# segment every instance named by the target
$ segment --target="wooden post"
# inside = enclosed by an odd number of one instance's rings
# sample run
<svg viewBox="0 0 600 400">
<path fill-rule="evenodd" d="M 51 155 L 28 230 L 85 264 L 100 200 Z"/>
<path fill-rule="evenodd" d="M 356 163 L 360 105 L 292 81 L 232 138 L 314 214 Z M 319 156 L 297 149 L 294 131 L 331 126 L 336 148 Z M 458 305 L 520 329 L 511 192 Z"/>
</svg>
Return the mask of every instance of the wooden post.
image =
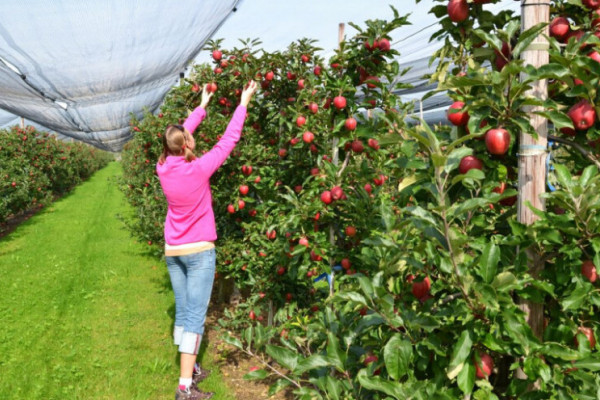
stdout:
<svg viewBox="0 0 600 400">
<path fill-rule="evenodd" d="M 337 137 L 334 137 L 332 143 L 332 161 L 335 166 L 339 166 L 339 150 L 338 145 L 339 141 Z M 331 279 L 329 283 L 330 295 L 331 297 L 334 293 L 335 273 L 333 267 L 335 264 L 335 260 L 331 259 L 330 262 L 330 267 Z M 344 38 L 345 24 L 340 22 L 338 29 L 338 47 L 339 49 Z M 329 237 L 330 243 L 333 247 L 335 244 L 335 236 L 334 229 L 332 225 L 330 225 L 329 230 Z"/>
<path fill-rule="evenodd" d="M 546 178 L 545 173 L 546 169 L 547 125 L 547 119 L 532 113 L 543 108 L 528 106 L 524 109 L 530 117 L 531 124 L 537 132 L 538 136 L 536 141 L 532 135 L 521 133 L 519 138 L 518 185 L 519 192 L 517 213 L 519 222 L 528 225 L 532 224 L 537 218 L 525 203 L 529 203 L 536 209 L 545 210 L 545 201 L 539 196 L 545 192 Z M 521 26 L 522 32 L 541 22 L 549 23 L 550 0 L 522 0 L 521 17 Z M 527 64 L 537 67 L 549 63 L 548 41 L 540 34 L 527 50 L 522 52 L 521 57 Z M 520 301 L 520 307 L 526 314 L 527 321 L 536 337 L 541 339 L 543 335 L 543 305 L 526 300 Z M 527 249 L 528 265 L 531 276 L 536 277 L 544 267 L 544 263 L 535 252 Z M 532 89 L 526 93 L 544 101 L 547 97 L 547 80 L 532 83 Z M 548 36 L 548 27 L 546 27 L 544 34 Z M 523 378 L 522 371 L 516 374 Z"/>
</svg>

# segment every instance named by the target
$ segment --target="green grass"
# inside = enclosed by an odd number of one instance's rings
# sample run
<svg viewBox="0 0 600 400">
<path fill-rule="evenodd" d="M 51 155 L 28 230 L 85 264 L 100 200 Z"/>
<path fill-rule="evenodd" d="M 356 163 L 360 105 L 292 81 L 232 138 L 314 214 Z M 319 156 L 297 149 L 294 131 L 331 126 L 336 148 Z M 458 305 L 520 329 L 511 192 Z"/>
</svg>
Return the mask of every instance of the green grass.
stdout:
<svg viewBox="0 0 600 400">
<path fill-rule="evenodd" d="M 146 255 L 144 245 L 133 240 L 117 216 L 131 212 L 116 184 L 116 177 L 121 174 L 121 165 L 113 162 L 69 194 L 23 224 L 11 234 L 0 240 L 0 399 L 172 399 L 179 375 L 177 349 L 172 343 L 174 300 L 164 262 Z M 201 385 L 203 389 L 217 392 L 215 400 L 234 399 L 222 383 L 222 377 L 206 352 L 202 365 L 213 370 L 212 376 Z"/>
</svg>

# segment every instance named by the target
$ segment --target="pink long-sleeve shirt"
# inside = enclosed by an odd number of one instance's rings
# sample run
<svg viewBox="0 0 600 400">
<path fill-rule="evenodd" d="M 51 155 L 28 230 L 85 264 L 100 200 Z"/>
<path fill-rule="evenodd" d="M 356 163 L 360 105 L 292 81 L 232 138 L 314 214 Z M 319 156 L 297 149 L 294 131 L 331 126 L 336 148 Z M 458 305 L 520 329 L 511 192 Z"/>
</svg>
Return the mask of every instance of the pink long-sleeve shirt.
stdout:
<svg viewBox="0 0 600 400">
<path fill-rule="evenodd" d="M 239 105 L 235 111 L 222 138 L 210 151 L 190 162 L 186 162 L 184 156 L 168 156 L 163 164 L 157 163 L 156 170 L 168 204 L 168 209 L 165 222 L 164 235 L 166 243 L 170 245 L 177 245 L 207 241 L 215 241 L 217 237 L 209 179 L 213 174 L 226 160 L 240 138 L 246 114 L 246 107 Z M 206 111 L 198 106 L 182 125 L 192 134 L 206 116 Z"/>
</svg>

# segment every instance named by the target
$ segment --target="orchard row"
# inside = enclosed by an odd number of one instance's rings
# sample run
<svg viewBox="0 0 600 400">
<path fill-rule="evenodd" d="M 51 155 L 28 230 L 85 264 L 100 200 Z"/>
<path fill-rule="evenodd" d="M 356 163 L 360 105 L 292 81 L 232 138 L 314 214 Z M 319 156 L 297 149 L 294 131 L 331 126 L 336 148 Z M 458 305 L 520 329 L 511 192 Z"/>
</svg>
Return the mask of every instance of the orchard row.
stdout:
<svg viewBox="0 0 600 400">
<path fill-rule="evenodd" d="M 287 387 L 299 398 L 464 398 L 527 398 L 530 385 L 538 381 L 541 396 L 571 398 L 596 392 L 598 309 L 600 305 L 596 265 L 600 262 L 599 219 L 594 210 L 599 206 L 600 177 L 589 142 L 597 139 L 596 120 L 583 130 L 570 108 L 585 98 L 595 108 L 595 89 L 600 71 L 575 37 L 564 46 L 551 36 L 551 64 L 537 70 L 524 65 L 519 56 L 544 26 L 521 33 L 519 17 L 509 12 L 491 14 L 483 1 L 467 2 L 467 17 L 459 21 L 449 15 L 448 0 L 431 9 L 443 28 L 433 36 L 449 40 L 435 56 L 439 66 L 430 78 L 453 99 L 447 125 L 409 124 L 415 106 L 393 94 L 404 84 L 393 84 L 401 74 L 398 52 L 390 45 L 391 33 L 409 21 L 395 11 L 392 20 L 372 20 L 343 42 L 331 60 L 322 60 L 312 40 L 293 42 L 284 53 L 256 50 L 257 42 L 245 41 L 239 48 L 223 49 L 218 40 L 208 43 L 214 63 L 197 66 L 189 81 L 172 90 L 158 114 L 131 123 L 138 132 L 123 154 L 126 174 L 122 187 L 140 216 L 131 223 L 131 230 L 160 254 L 166 205 L 154 170 L 166 124 L 182 121 L 199 102 L 201 85 L 210 83 L 215 95 L 197 135 L 197 155 L 209 149 L 218 141 L 239 98 L 240 90 L 250 78 L 260 82 L 262 90 L 250 106 L 241 142 L 211 180 L 218 235 L 218 277 L 234 281 L 244 299 L 236 308 L 228 310 L 221 324 L 230 331 L 227 341 L 255 358 L 258 366 L 248 373 L 247 379 L 275 378 L 272 393 Z M 545 195 L 547 211 L 538 211 L 539 221 L 527 228 L 515 220 L 518 133 L 535 134 L 524 105 L 539 105 L 564 143 L 553 155 L 555 172 L 547 176 L 557 190 Z M 518 299 L 529 299 L 544 304 L 544 331 L 538 336 L 529 326 Z M 552 15 L 569 10 L 574 29 L 589 24 L 586 7 L 558 1 Z M 528 86 L 536 79 L 551 79 L 552 98 L 546 101 L 525 96 Z M 543 256 L 544 266 L 535 277 L 529 271 L 527 250 Z M 586 46 L 595 46 L 594 34 L 581 37 Z M 561 128 L 575 129 L 576 136 L 563 135 Z"/>
<path fill-rule="evenodd" d="M 52 201 L 54 197 L 63 194 L 82 181 L 89 177 L 92 173 L 106 165 L 114 156 L 78 142 L 74 143 L 62 142 L 47 133 L 38 131 L 30 126 L 23 129 L 16 127 L 0 132 L 0 196 L 2 203 L 0 210 L 0 223 L 11 217 L 34 207 L 42 207 Z"/>
</svg>

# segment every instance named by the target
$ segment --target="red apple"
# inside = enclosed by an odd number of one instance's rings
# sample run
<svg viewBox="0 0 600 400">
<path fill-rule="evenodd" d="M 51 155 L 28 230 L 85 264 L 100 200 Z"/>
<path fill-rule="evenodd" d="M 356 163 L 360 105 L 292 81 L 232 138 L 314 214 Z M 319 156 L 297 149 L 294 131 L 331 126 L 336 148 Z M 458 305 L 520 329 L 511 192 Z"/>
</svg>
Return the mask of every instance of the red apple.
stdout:
<svg viewBox="0 0 600 400">
<path fill-rule="evenodd" d="M 333 100 L 333 105 L 339 110 L 340 110 L 346 107 L 347 102 L 345 97 L 341 96 L 336 96 Z"/>
<path fill-rule="evenodd" d="M 486 146 L 490 154 L 497 155 L 501 155 L 506 153 L 510 145 L 511 137 L 507 130 L 502 128 L 489 129 L 485 136 L 485 140 Z"/>
<path fill-rule="evenodd" d="M 466 126 L 469 120 L 469 116 L 468 112 L 464 111 L 460 111 L 452 112 L 454 110 L 461 110 L 465 107 L 465 103 L 461 101 L 455 101 L 449 108 L 447 114 L 448 119 L 453 125 L 458 126 Z"/>
<path fill-rule="evenodd" d="M 284 148 L 280 148 L 278 152 L 279 157 L 284 158 L 287 154 L 287 150 Z"/>
<path fill-rule="evenodd" d="M 242 173 L 247 176 L 249 176 L 252 172 L 252 166 L 243 165 L 242 168 Z"/>
<path fill-rule="evenodd" d="M 238 209 L 241 210 L 245 208 L 245 201 L 240 199 L 239 201 L 238 199 Z"/>
<path fill-rule="evenodd" d="M 310 259 L 313 261 L 317 261 L 315 262 L 322 261 L 322 256 L 318 255 L 314 250 L 311 250 L 310 253 Z"/>
<path fill-rule="evenodd" d="M 449 18 L 454 22 L 461 22 L 467 19 L 469 15 L 469 6 L 466 0 L 450 0 L 447 7 Z"/>
<path fill-rule="evenodd" d="M 356 235 L 356 228 L 353 226 L 349 226 L 345 228 L 345 232 L 347 236 L 352 237 Z"/>
<path fill-rule="evenodd" d="M 347 258 L 343 258 L 341 261 L 341 265 L 343 269 L 347 270 L 351 268 L 351 263 L 349 259 Z"/>
<path fill-rule="evenodd" d="M 318 105 L 316 103 L 312 102 L 313 103 L 310 103 L 308 107 L 310 111 L 314 114 L 316 114 L 318 111 Z"/>
<path fill-rule="evenodd" d="M 352 131 L 356 129 L 357 123 L 356 119 L 352 117 L 351 117 L 347 119 L 346 120 L 344 125 L 346 129 Z"/>
<path fill-rule="evenodd" d="M 369 138 L 368 141 L 368 146 L 374 149 L 375 150 L 379 150 L 380 147 L 378 141 L 375 139 Z"/>
<path fill-rule="evenodd" d="M 592 12 L 592 17 L 594 17 L 595 18 L 591 21 L 592 27 L 597 28 L 599 27 L 600 23 L 600 10 L 598 9 L 597 9 Z"/>
<path fill-rule="evenodd" d="M 191 91 L 196 93 L 199 92 L 200 88 L 200 87 L 196 82 L 192 87 Z"/>
<path fill-rule="evenodd" d="M 474 168 L 477 169 L 482 170 L 483 168 L 483 162 L 479 159 L 473 155 L 469 155 L 462 158 L 459 165 L 459 172 L 462 174 L 466 174 L 469 170 Z"/>
<path fill-rule="evenodd" d="M 491 375 L 494 365 L 492 357 L 486 353 L 481 352 L 479 355 L 481 360 L 480 363 L 474 362 L 476 369 L 476 377 L 479 379 L 487 379 Z"/>
<path fill-rule="evenodd" d="M 293 73 L 289 71 L 286 74 L 286 75 L 289 81 L 290 80 L 295 80 L 296 78 L 296 74 Z"/>
<path fill-rule="evenodd" d="M 279 275 L 283 275 L 286 271 L 285 267 L 281 266 L 279 266 L 279 268 L 277 270 L 277 274 Z"/>
<path fill-rule="evenodd" d="M 313 71 L 316 76 L 320 76 L 321 74 L 322 69 L 319 65 L 315 66 Z"/>
<path fill-rule="evenodd" d="M 250 188 L 246 185 L 241 185 L 239 188 L 239 190 L 240 194 L 244 196 L 248 193 L 249 189 Z"/>
<path fill-rule="evenodd" d="M 367 193 L 371 194 L 372 192 L 372 186 L 368 183 L 364 185 L 364 188 Z"/>
<path fill-rule="evenodd" d="M 305 237 L 301 237 L 298 242 L 298 244 L 303 246 L 307 247 L 309 246 L 309 242 L 307 238 Z"/>
<path fill-rule="evenodd" d="M 589 57 L 595 61 L 600 63 L 600 53 L 596 52 L 598 51 L 593 51 L 589 53 L 588 52 L 588 57 Z"/>
<path fill-rule="evenodd" d="M 274 78 L 274 72 L 272 71 L 268 71 L 265 75 L 265 80 L 268 81 L 272 81 Z"/>
<path fill-rule="evenodd" d="M 352 151 L 356 153 L 362 153 L 364 149 L 364 146 L 361 140 L 355 139 L 351 144 Z"/>
<path fill-rule="evenodd" d="M 215 61 L 220 61 L 222 57 L 222 52 L 218 50 L 214 50 L 212 53 L 212 56 Z"/>
<path fill-rule="evenodd" d="M 249 317 L 251 320 L 255 320 L 256 319 L 256 315 L 254 311 L 252 309 L 249 313 Z M 258 369 L 257 367 L 253 367 L 254 368 Z M 252 369 L 251 367 L 251 372 L 252 370 Z"/>
<path fill-rule="evenodd" d="M 592 261 L 591 260 L 587 260 L 582 263 L 581 272 L 590 282 L 594 283 L 597 279 L 598 276 L 596 267 Z"/>
<path fill-rule="evenodd" d="M 298 82 L 298 89 L 303 89 L 305 88 L 305 84 L 304 79 L 300 79 Z"/>
<path fill-rule="evenodd" d="M 377 83 L 381 81 L 380 80 L 378 77 L 374 76 L 368 76 L 365 81 L 367 83 L 367 87 L 370 88 L 376 88 L 377 86 L 376 82 Z"/>
<path fill-rule="evenodd" d="M 305 54 L 301 55 L 301 61 L 304 63 L 306 63 L 310 61 L 310 56 Z"/>
<path fill-rule="evenodd" d="M 207 86 L 207 92 L 212 93 L 216 92 L 218 88 L 219 87 L 215 84 L 217 83 L 208 83 Z"/>
<path fill-rule="evenodd" d="M 379 48 L 381 51 L 386 52 L 390 50 L 391 48 L 390 42 L 388 39 L 384 38 L 383 38 L 379 40 Z"/>
<path fill-rule="evenodd" d="M 266 235 L 269 240 L 273 240 L 275 239 L 277 235 L 276 230 L 271 230 L 273 231 L 267 231 Z"/>
<path fill-rule="evenodd" d="M 296 125 L 299 127 L 303 126 L 306 122 L 306 118 L 303 116 L 298 116 L 296 120 Z"/>
<path fill-rule="evenodd" d="M 311 143 L 314 139 L 314 135 L 312 132 L 308 131 L 307 131 L 303 133 L 303 137 L 302 138 L 305 143 Z"/>
<path fill-rule="evenodd" d="M 574 126 L 576 130 L 585 130 L 593 126 L 596 120 L 596 112 L 594 108 L 588 101 L 584 99 L 579 102 L 571 107 L 567 113 L 573 122 Z"/>
<path fill-rule="evenodd" d="M 332 195 L 330 191 L 327 190 L 322 193 L 320 197 L 321 201 L 327 205 L 331 203 L 333 199 L 332 200 Z"/>
<path fill-rule="evenodd" d="M 234 204 L 229 204 L 227 207 L 227 211 L 231 214 L 235 213 L 235 209 L 233 205 Z"/>
<path fill-rule="evenodd" d="M 495 65 L 498 70 L 502 70 L 505 65 L 507 64 L 511 57 L 511 50 L 509 45 L 507 42 L 503 42 L 501 50 L 501 52 L 494 50 L 495 55 L 496 53 L 495 61 Z"/>
<path fill-rule="evenodd" d="M 344 193 L 342 188 L 338 186 L 334 186 L 331 190 L 331 196 L 333 199 L 334 200 L 339 200 L 343 198 Z"/>
<path fill-rule="evenodd" d="M 425 277 L 422 282 L 417 282 L 413 281 L 412 284 L 412 288 L 411 290 L 413 294 L 416 298 L 420 300 L 424 298 L 428 295 L 430 290 L 431 284 L 429 277 Z"/>
<path fill-rule="evenodd" d="M 570 25 L 568 19 L 564 17 L 556 17 L 551 21 L 550 26 L 550 35 L 558 40 L 558 41 L 563 42 L 566 37 L 570 31 Z"/>
<path fill-rule="evenodd" d="M 600 8 L 600 0 L 582 0 L 582 4 L 587 7 L 591 9 L 596 9 Z"/>
<path fill-rule="evenodd" d="M 365 358 L 364 363 L 365 366 L 373 362 L 377 362 L 378 361 L 378 357 L 374 355 L 369 355 Z"/>
</svg>

